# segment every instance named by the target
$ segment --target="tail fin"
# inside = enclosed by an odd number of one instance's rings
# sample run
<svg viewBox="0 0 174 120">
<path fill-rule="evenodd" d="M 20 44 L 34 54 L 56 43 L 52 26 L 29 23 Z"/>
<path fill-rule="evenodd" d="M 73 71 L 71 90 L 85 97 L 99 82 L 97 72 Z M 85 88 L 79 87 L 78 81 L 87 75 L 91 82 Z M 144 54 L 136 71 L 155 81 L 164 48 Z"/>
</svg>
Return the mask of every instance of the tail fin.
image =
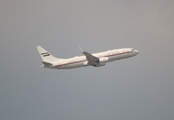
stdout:
<svg viewBox="0 0 174 120">
<path fill-rule="evenodd" d="M 43 63 L 44 65 L 44 63 L 48 63 L 48 64 L 55 61 L 59 60 L 61 60 L 51 55 L 50 53 L 40 46 L 38 46 L 36 47 L 42 59 Z"/>
</svg>

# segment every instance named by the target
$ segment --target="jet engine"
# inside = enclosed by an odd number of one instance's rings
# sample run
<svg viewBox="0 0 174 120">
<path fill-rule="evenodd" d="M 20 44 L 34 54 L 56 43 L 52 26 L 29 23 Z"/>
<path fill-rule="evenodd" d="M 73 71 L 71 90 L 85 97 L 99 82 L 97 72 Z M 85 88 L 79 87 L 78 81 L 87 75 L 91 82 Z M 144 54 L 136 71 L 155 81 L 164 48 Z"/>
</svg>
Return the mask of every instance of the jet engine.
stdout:
<svg viewBox="0 0 174 120">
<path fill-rule="evenodd" d="M 100 63 L 104 63 L 108 61 L 110 59 L 107 57 L 101 57 L 103 58 L 99 58 L 99 61 Z"/>
<path fill-rule="evenodd" d="M 101 64 L 94 66 L 97 67 L 105 66 L 105 63 L 99 63 Z"/>
</svg>

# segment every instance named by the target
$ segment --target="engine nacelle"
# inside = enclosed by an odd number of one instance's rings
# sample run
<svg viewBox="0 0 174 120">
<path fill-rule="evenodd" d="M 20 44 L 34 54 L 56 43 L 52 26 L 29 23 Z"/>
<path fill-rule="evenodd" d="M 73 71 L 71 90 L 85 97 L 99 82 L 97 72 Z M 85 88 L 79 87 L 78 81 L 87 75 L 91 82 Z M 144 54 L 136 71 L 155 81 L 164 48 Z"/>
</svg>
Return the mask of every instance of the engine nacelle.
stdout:
<svg viewBox="0 0 174 120">
<path fill-rule="evenodd" d="M 110 59 L 107 57 L 101 57 L 103 58 L 99 58 L 99 61 L 100 63 L 104 63 L 108 61 Z"/>
<path fill-rule="evenodd" d="M 99 63 L 101 64 L 94 66 L 96 67 L 100 67 L 105 65 L 105 63 Z"/>
</svg>

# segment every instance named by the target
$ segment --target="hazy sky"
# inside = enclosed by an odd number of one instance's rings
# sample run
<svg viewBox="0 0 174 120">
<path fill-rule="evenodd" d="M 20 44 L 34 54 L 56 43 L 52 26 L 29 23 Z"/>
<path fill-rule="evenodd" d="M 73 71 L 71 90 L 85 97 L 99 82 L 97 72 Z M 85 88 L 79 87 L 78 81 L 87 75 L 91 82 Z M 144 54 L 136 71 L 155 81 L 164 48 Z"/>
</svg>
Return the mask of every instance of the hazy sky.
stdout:
<svg viewBox="0 0 174 120">
<path fill-rule="evenodd" d="M 1 57 L 0 64 L 0 120 L 174 120 L 174 57 L 173 53 L 174 49 L 174 0 L 77 0 L 0 0 L 0 53 Z M 139 50 L 141 52 L 135 57 L 110 63 L 103 67 L 96 68 L 94 67 L 89 67 L 67 70 L 54 70 L 38 68 L 41 64 L 41 59 L 36 49 L 36 45 L 41 45 L 55 56 L 61 58 L 67 58 L 82 54 L 77 46 L 80 46 L 90 53 L 125 47 L 131 47 Z"/>
</svg>

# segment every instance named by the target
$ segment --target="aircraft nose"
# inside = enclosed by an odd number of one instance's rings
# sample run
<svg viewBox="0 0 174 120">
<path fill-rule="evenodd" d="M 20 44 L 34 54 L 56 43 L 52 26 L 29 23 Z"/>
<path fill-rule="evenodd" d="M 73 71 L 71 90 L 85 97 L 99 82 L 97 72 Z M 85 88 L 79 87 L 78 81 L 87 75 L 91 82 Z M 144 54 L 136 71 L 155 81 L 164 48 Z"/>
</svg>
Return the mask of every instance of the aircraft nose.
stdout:
<svg viewBox="0 0 174 120">
<path fill-rule="evenodd" d="M 137 55 L 139 52 L 138 50 L 134 50 L 134 51 Z"/>
</svg>

